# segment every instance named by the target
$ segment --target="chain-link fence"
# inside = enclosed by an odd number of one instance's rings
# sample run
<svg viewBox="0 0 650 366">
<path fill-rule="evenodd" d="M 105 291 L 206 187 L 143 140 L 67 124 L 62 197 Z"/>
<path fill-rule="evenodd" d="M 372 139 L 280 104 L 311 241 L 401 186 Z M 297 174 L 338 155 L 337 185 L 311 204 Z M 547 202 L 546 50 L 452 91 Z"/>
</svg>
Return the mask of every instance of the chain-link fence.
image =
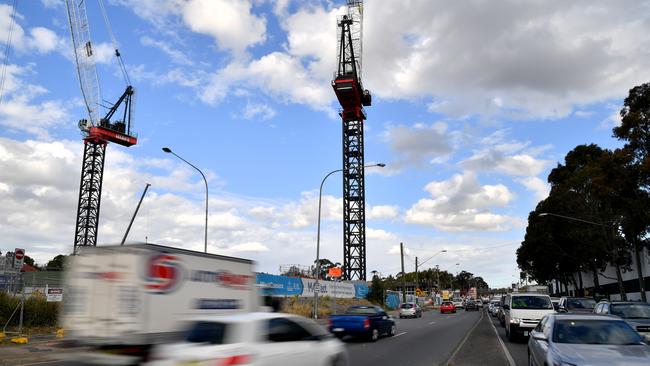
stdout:
<svg viewBox="0 0 650 366">
<path fill-rule="evenodd" d="M 65 290 L 63 283 L 63 271 L 40 271 L 39 272 L 5 273 L 0 279 L 0 331 L 7 333 L 21 333 L 24 327 L 52 327 L 57 325 L 58 319 Z"/>
</svg>

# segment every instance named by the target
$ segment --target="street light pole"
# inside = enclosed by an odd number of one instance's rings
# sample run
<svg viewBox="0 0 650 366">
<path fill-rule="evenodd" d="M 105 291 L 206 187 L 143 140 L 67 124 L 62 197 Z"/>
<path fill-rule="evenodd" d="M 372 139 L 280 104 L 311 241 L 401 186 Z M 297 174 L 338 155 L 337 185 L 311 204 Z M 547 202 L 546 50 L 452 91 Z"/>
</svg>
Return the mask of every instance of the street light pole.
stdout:
<svg viewBox="0 0 650 366">
<path fill-rule="evenodd" d="M 206 177 L 200 169 L 183 158 L 175 153 L 168 147 L 163 147 L 162 150 L 166 153 L 170 153 L 172 154 L 184 162 L 192 167 L 199 172 L 203 179 L 205 184 L 205 222 L 204 243 L 204 252 L 207 253 L 207 245 L 208 223 L 208 185 Z"/>
<path fill-rule="evenodd" d="M 320 269 L 320 238 L 321 218 L 322 196 L 323 186 L 327 178 L 331 175 L 335 173 L 343 171 L 343 169 L 337 169 L 330 172 L 322 179 L 319 190 L 318 212 L 317 229 L 317 237 L 316 260 L 316 278 L 314 290 L 314 319 L 318 319 L 318 292 L 320 291 L 319 287 Z M 364 168 L 375 167 L 385 167 L 385 164 L 381 163 L 364 166 Z"/>
</svg>

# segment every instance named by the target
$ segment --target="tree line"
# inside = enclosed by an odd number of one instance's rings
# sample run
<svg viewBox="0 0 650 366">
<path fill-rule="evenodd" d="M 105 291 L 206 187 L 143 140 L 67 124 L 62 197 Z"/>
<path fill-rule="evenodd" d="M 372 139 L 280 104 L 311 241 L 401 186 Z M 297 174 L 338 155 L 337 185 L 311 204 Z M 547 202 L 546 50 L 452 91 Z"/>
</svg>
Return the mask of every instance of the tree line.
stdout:
<svg viewBox="0 0 650 366">
<path fill-rule="evenodd" d="M 593 144 L 579 145 L 566 154 L 563 163 L 558 163 L 548 176 L 550 187 L 549 196 L 537 204 L 536 209 L 529 214 L 525 237 L 517 251 L 517 262 L 521 270 L 528 276 L 539 283 L 548 283 L 554 280 L 565 290 L 570 283 L 584 297 L 582 272 L 589 273 L 593 277 L 594 289 L 592 295 L 596 298 L 603 295 L 598 276 L 610 264 L 615 270 L 615 278 L 622 300 L 627 299 L 621 273 L 633 270 L 632 265 L 634 259 L 639 289 L 646 289 L 641 266 L 643 248 L 650 248 L 649 232 L 650 220 L 650 82 L 631 88 L 620 112 L 621 124 L 613 128 L 613 137 L 623 142 L 623 147 L 612 150 Z M 647 301 L 645 291 L 641 290 L 642 301 Z"/>
</svg>

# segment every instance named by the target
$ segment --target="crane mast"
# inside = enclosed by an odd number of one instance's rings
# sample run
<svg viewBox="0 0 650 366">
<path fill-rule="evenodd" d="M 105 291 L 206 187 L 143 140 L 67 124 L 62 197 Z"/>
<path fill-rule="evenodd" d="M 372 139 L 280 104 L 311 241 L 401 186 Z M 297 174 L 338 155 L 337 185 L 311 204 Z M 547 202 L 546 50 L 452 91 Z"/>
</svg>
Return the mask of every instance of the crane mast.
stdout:
<svg viewBox="0 0 650 366">
<path fill-rule="evenodd" d="M 102 117 L 101 104 L 101 93 L 94 56 L 86 10 L 86 0 L 66 0 L 66 6 L 75 58 L 77 73 L 81 91 L 88 114 L 88 119 L 81 119 L 78 124 L 83 136 L 84 148 L 76 222 L 73 254 L 81 247 L 90 246 L 96 246 L 98 230 L 105 157 L 107 144 L 111 142 L 124 146 L 131 146 L 137 144 L 137 138 L 131 129 L 134 99 L 134 90 L 131 85 L 127 85 L 125 90 L 115 103 L 108 107 L 108 111 Z M 126 82 L 129 84 L 127 74 L 114 41 L 115 55 L 118 59 Z M 107 16 L 104 12 L 104 18 L 110 31 Z M 110 120 L 116 116 L 122 118 L 114 122 Z M 98 0 L 102 9 L 105 13 L 102 0 Z"/>
<path fill-rule="evenodd" d="M 371 93 L 363 88 L 361 79 L 362 65 L 362 40 L 363 2 L 359 0 L 347 0 L 347 12 L 338 21 L 338 69 L 332 85 L 341 107 L 343 160 L 343 231 L 344 257 L 343 276 L 345 280 L 366 280 L 366 246 L 365 223 L 365 186 L 364 163 L 364 122 L 366 115 L 363 106 L 371 106 Z"/>
</svg>

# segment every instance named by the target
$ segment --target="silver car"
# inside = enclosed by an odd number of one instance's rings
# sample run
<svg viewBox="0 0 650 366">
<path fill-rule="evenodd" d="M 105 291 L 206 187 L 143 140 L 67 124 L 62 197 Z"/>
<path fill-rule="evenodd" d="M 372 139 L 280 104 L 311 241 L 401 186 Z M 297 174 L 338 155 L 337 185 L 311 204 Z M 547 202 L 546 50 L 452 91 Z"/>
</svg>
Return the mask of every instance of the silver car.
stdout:
<svg viewBox="0 0 650 366">
<path fill-rule="evenodd" d="M 417 317 L 421 317 L 422 315 L 422 310 L 419 305 L 418 305 L 414 303 L 404 303 L 400 305 L 399 316 L 399 318 L 410 317 L 416 318 Z"/>
<path fill-rule="evenodd" d="M 650 364 L 650 347 L 644 342 L 642 337 L 628 324 L 619 318 L 609 316 L 573 314 L 549 314 L 543 318 L 535 329 L 531 332 L 528 344 L 528 365 L 556 365 L 571 366 L 592 365 L 623 366 L 646 365 Z"/>
</svg>

